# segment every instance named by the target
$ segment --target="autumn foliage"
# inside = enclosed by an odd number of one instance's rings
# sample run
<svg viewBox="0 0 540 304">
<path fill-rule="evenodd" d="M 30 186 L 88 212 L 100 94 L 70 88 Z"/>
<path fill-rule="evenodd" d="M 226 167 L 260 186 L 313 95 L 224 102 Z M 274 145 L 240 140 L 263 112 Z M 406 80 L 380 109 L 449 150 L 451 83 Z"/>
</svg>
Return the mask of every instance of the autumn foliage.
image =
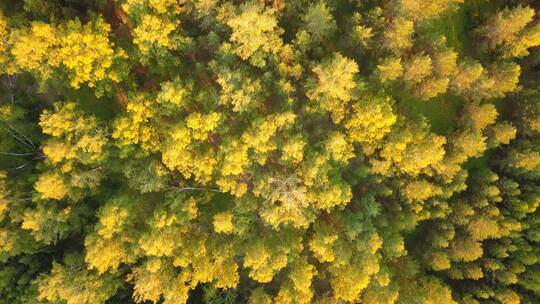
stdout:
<svg viewBox="0 0 540 304">
<path fill-rule="evenodd" d="M 0 280 L 0 303 L 52 303 L 83 304 L 114 303 L 216 303 L 285 304 L 289 303 L 432 304 L 531 304 L 540 302 L 540 54 L 540 22 L 532 1 L 394 0 L 368 1 L 336 0 L 225 1 L 211 0 L 104 0 L 73 1 L 47 0 L 6 0 L 0 3 Z"/>
</svg>

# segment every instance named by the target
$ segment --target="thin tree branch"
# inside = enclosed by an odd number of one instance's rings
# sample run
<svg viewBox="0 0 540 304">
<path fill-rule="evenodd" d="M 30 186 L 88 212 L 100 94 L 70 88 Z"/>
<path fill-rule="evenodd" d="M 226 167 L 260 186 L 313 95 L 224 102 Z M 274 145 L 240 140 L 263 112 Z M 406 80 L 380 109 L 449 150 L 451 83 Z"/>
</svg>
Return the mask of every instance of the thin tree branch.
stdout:
<svg viewBox="0 0 540 304">
<path fill-rule="evenodd" d="M 29 142 L 36 151 L 37 148 L 33 142 L 25 135 L 14 127 L 6 123 L 6 125 L 22 136 L 28 141 L 26 142 Z"/>
<path fill-rule="evenodd" d="M 172 187 L 172 189 L 177 190 L 175 191 L 182 192 L 191 190 L 200 191 L 208 191 L 213 192 L 224 193 L 226 193 L 218 189 L 213 188 L 197 187 L 191 187 L 187 186 L 185 187 Z"/>
<path fill-rule="evenodd" d="M 13 171 L 21 169 L 25 167 L 29 164 L 31 163 L 29 162 L 27 162 L 23 164 L 14 168 L 9 169 L 8 171 Z"/>
<path fill-rule="evenodd" d="M 20 138 L 11 131 L 8 129 L 6 129 L 8 133 L 18 141 L 24 145 L 32 150 L 35 150 L 35 147 L 32 146 L 27 143 L 27 142 Z"/>
<path fill-rule="evenodd" d="M 3 152 L 0 152 L 0 154 L 14 156 L 23 156 L 34 155 L 38 154 L 38 152 L 22 153 Z"/>
</svg>

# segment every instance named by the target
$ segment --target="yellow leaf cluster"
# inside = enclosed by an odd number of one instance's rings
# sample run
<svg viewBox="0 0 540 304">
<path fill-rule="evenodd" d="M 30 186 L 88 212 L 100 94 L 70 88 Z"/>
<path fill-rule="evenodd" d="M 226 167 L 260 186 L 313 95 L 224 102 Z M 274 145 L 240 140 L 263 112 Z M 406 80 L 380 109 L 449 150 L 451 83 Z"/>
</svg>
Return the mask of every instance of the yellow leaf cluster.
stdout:
<svg viewBox="0 0 540 304">
<path fill-rule="evenodd" d="M 51 68 L 58 66 L 62 60 L 58 56 L 57 51 L 61 44 L 61 35 L 56 27 L 40 22 L 33 22 L 30 28 L 14 35 L 10 42 L 12 46 L 11 53 L 15 59 L 15 63 L 18 69 L 37 72 L 45 79 L 49 78 L 52 72 Z"/>
<path fill-rule="evenodd" d="M 472 90 L 472 89 L 477 81 L 480 80 L 485 73 L 484 69 L 480 63 L 474 62 L 476 63 L 462 63 L 458 65 L 458 71 L 456 75 L 452 80 L 451 84 L 455 89 L 456 91 L 461 92 L 466 92 Z"/>
<path fill-rule="evenodd" d="M 16 242 L 16 236 L 10 233 L 10 231 L 6 229 L 0 229 L 0 252 L 7 253 L 12 252 Z"/>
<path fill-rule="evenodd" d="M 487 147 L 485 142 L 486 138 L 480 133 L 468 130 L 464 130 L 452 136 L 451 141 L 454 147 L 452 155 L 456 160 L 459 164 L 470 157 L 474 157 L 480 155 L 485 151 Z"/>
<path fill-rule="evenodd" d="M 174 49 L 175 45 L 170 36 L 172 32 L 176 29 L 179 24 L 177 21 L 172 21 L 156 15 L 147 14 L 142 17 L 142 21 L 133 30 L 134 37 L 133 41 L 139 48 L 143 54 L 147 53 L 153 48 L 159 48 Z"/>
<path fill-rule="evenodd" d="M 496 63 L 491 66 L 489 72 L 489 77 L 487 81 L 487 92 L 488 96 L 493 97 L 504 97 L 506 92 L 512 92 L 518 89 L 519 78 L 521 74 L 521 66 L 513 62 L 503 62 L 501 63 Z"/>
<path fill-rule="evenodd" d="M 187 127 L 181 126 L 177 126 L 172 132 L 169 140 L 162 149 L 162 159 L 164 164 L 171 170 L 178 170 L 187 178 L 194 176 L 197 181 L 205 182 L 211 179 L 214 167 L 217 162 L 213 150 L 207 150 L 203 153 L 200 152 L 196 153 L 196 148 L 198 143 L 194 141 L 194 135 L 203 140 L 207 133 L 198 133 L 198 135 Z M 192 127 L 205 129 L 207 127 L 200 125 L 196 125 L 196 120 L 192 120 Z M 215 116 L 214 124 L 217 123 L 218 116 Z M 210 129 L 216 128 L 214 126 Z"/>
<path fill-rule="evenodd" d="M 318 209 L 327 210 L 327 211 L 336 206 L 343 205 L 347 205 L 351 201 L 352 197 L 352 191 L 350 185 L 346 183 L 342 182 L 332 182 L 328 180 L 327 176 L 323 182 L 308 193 L 309 200 L 314 202 L 314 207 Z"/>
<path fill-rule="evenodd" d="M 515 57 L 521 57 L 529 55 L 529 49 L 540 45 L 540 24 L 536 24 L 536 25 L 524 31 L 517 40 L 510 44 L 510 45 L 507 49 L 506 53 L 510 56 Z"/>
<path fill-rule="evenodd" d="M 97 19 L 82 26 L 79 21 L 73 21 L 68 23 L 66 33 L 62 36 L 60 41 L 61 47 L 58 51 L 57 57 L 62 63 L 72 73 L 71 86 L 78 89 L 81 83 L 87 83 L 89 87 L 94 87 L 96 83 L 107 78 L 117 81 L 114 73 L 110 73 L 110 69 L 113 63 L 114 55 L 114 51 L 108 37 L 110 30 L 110 25 L 101 19 Z"/>
<path fill-rule="evenodd" d="M 114 130 L 112 134 L 112 137 L 119 140 L 118 144 L 122 146 L 134 144 L 140 144 L 143 149 L 147 151 L 157 151 L 160 147 L 160 141 L 156 129 L 149 121 L 154 117 L 154 112 L 152 109 L 152 102 L 145 100 L 145 96 L 136 96 L 127 106 L 127 115 L 116 120 L 114 124 Z"/>
<path fill-rule="evenodd" d="M 491 131 L 490 129 L 494 141 L 498 144 L 509 144 L 511 140 L 515 138 L 517 134 L 517 130 L 515 127 L 508 123 L 502 122 L 504 123 L 499 123 L 493 126 L 492 125 Z"/>
<path fill-rule="evenodd" d="M 321 230 L 321 225 L 316 225 L 315 233 L 309 241 L 309 247 L 312 252 L 317 260 L 322 263 L 329 262 L 333 262 L 335 259 L 335 255 L 334 251 L 332 247 L 335 242 L 338 238 L 338 234 L 334 233 L 328 229 L 324 229 L 323 225 Z"/>
<path fill-rule="evenodd" d="M 452 292 L 450 288 L 446 285 L 441 284 L 440 282 L 434 279 L 429 278 L 423 280 L 423 287 L 426 292 L 425 299 L 423 303 L 427 304 L 444 303 L 453 304 L 457 304 L 457 302 L 453 300 L 452 296 Z"/>
<path fill-rule="evenodd" d="M 248 300 L 248 304 L 272 304 L 272 298 L 266 294 L 262 288 L 256 288 L 251 294 Z"/>
<path fill-rule="evenodd" d="M 92 87 L 105 80 L 119 81 L 119 76 L 112 68 L 114 59 L 127 56 L 122 50 L 115 52 L 108 36 L 110 32 L 110 25 L 100 18 L 96 18 L 83 25 L 78 19 L 72 20 L 60 25 L 48 24 L 40 22 L 32 22 L 29 27 L 13 31 L 9 41 L 14 62 L 7 70 L 11 73 L 18 71 L 27 71 L 35 73 L 43 80 L 49 79 L 56 68 L 63 66 L 67 70 L 71 86 L 78 89 L 81 84 L 85 83 Z"/>
<path fill-rule="evenodd" d="M 360 42 L 365 45 L 368 43 L 373 36 L 373 32 L 372 28 L 363 25 L 359 25 L 355 27 L 355 33 Z"/>
<path fill-rule="evenodd" d="M 4 66 L 6 63 L 7 56 L 9 44 L 8 45 L 9 34 L 7 20 L 4 15 L 2 11 L 0 9 L 0 70 L 3 74 L 4 70 Z"/>
<path fill-rule="evenodd" d="M 436 252 L 430 256 L 430 262 L 431 266 L 434 270 L 439 271 L 447 269 L 451 267 L 451 262 L 449 258 L 445 253 L 440 252 Z"/>
<path fill-rule="evenodd" d="M 94 116 L 84 117 L 82 112 L 77 109 L 76 104 L 72 102 L 62 104 L 56 104 L 56 110 L 53 112 L 46 110 L 41 114 L 39 123 L 44 133 L 55 137 L 47 141 L 43 148 L 44 153 L 53 164 L 57 164 L 65 160 L 68 161 L 77 160 L 83 163 L 88 163 L 100 161 L 103 157 L 103 151 L 107 141 L 105 134 L 105 130 L 99 126 L 97 121 Z M 69 171 L 71 166 L 66 164 L 65 170 Z"/>
<path fill-rule="evenodd" d="M 377 261 L 373 258 L 369 258 L 361 261 L 355 261 L 351 263 L 341 263 L 341 265 L 332 265 L 331 269 L 332 277 L 330 282 L 334 293 L 334 297 L 345 301 L 352 302 L 356 300 L 361 292 L 368 286 L 371 276 L 379 271 L 379 266 Z"/>
<path fill-rule="evenodd" d="M 231 141 L 229 145 L 224 149 L 224 156 L 223 163 L 221 171 L 221 174 L 225 176 L 234 175 L 241 175 L 245 170 L 249 163 L 248 152 L 248 147 L 240 142 L 238 141 Z"/>
<path fill-rule="evenodd" d="M 450 8 L 464 2 L 464 0 L 400 0 L 399 3 L 405 14 L 418 21 L 421 21 L 437 17 Z"/>
<path fill-rule="evenodd" d="M 6 180 L 7 174 L 5 171 L 0 171 L 0 220 L 2 220 L 6 211 L 7 211 L 8 207 L 8 189 L 6 184 Z"/>
<path fill-rule="evenodd" d="M 385 32 L 384 43 L 387 48 L 396 54 L 399 54 L 403 51 L 411 48 L 413 44 L 412 39 L 412 35 L 414 31 L 414 22 L 410 20 L 406 19 L 402 17 L 399 17 L 394 19 L 392 24 L 390 26 Z"/>
<path fill-rule="evenodd" d="M 232 176 L 224 176 L 226 177 L 222 177 L 218 178 L 216 182 L 220 189 L 225 192 L 228 192 L 233 195 L 237 197 L 241 197 L 242 196 L 247 192 L 248 188 L 246 181 L 238 177 Z"/>
<path fill-rule="evenodd" d="M 89 268 L 93 268 L 97 270 L 100 275 L 108 271 L 112 272 L 116 272 L 121 264 L 132 260 L 123 240 L 117 237 L 107 238 L 90 236 L 85 241 L 85 246 L 86 250 L 85 261 L 89 266 Z"/>
<path fill-rule="evenodd" d="M 188 90 L 185 88 L 174 82 L 167 81 L 161 84 L 161 91 L 158 93 L 157 100 L 158 103 L 169 103 L 173 104 L 177 106 L 182 106 L 186 97 Z"/>
<path fill-rule="evenodd" d="M 256 121 L 251 128 L 242 135 L 242 142 L 248 147 L 252 149 L 255 153 L 255 158 L 262 166 L 266 161 L 267 155 L 268 153 L 277 149 L 277 143 L 272 139 L 277 131 L 283 128 L 286 128 L 292 124 L 296 120 L 296 115 L 290 111 L 282 113 L 268 116 L 263 119 Z"/>
<path fill-rule="evenodd" d="M 515 168 L 530 171 L 537 169 L 540 165 L 540 151 L 528 150 L 523 151 L 519 151 L 513 150 L 510 155 L 511 166 Z"/>
<path fill-rule="evenodd" d="M 423 100 L 428 100 L 437 96 L 447 91 L 449 84 L 449 79 L 447 78 L 429 77 L 426 79 L 416 87 L 417 92 L 414 94 Z"/>
<path fill-rule="evenodd" d="M 51 302 L 64 301 L 68 304 L 82 304 L 101 303 L 106 301 L 114 291 L 101 277 L 87 270 L 71 270 L 73 268 L 64 266 L 54 262 L 51 272 L 48 276 L 39 282 L 38 291 L 38 300 L 46 300 Z"/>
<path fill-rule="evenodd" d="M 423 169 L 436 164 L 442 160 L 445 154 L 444 145 L 446 142 L 446 137 L 436 135 L 432 135 L 424 138 L 412 145 L 408 145 L 402 158 L 399 164 L 401 170 L 412 175 L 417 174 Z"/>
<path fill-rule="evenodd" d="M 452 79 L 450 84 L 452 88 L 460 94 L 474 100 L 485 98 L 505 97 L 505 93 L 515 91 L 518 87 L 519 77 L 521 73 L 520 66 L 512 62 L 501 62 L 495 63 L 486 70 L 480 63 L 474 62 L 465 62 L 458 65 L 458 72 Z"/>
<path fill-rule="evenodd" d="M 416 55 L 406 64 L 405 68 L 404 79 L 409 82 L 414 83 L 419 83 L 431 74 L 433 69 L 432 60 L 429 55 Z"/>
<path fill-rule="evenodd" d="M 308 263 L 305 257 L 298 261 L 289 266 L 289 274 L 287 280 L 282 285 L 275 299 L 275 303 L 306 304 L 312 303 L 313 293 L 311 286 L 313 277 L 318 273 L 314 266 Z"/>
<path fill-rule="evenodd" d="M 417 175 L 422 172 L 438 166 L 444 158 L 446 152 L 444 148 L 446 141 L 445 137 L 428 133 L 426 129 L 427 126 L 422 123 L 419 125 L 411 125 L 400 131 L 395 133 L 391 133 L 387 141 L 381 150 L 379 154 L 382 158 L 382 160 L 371 159 L 372 171 L 380 173 L 387 173 L 391 170 L 391 166 L 395 166 L 398 170 L 411 175 Z"/>
<path fill-rule="evenodd" d="M 181 6 L 186 1 L 172 0 L 128 0 L 121 6 L 128 14 L 132 15 L 137 13 L 137 11 L 143 11 L 146 9 L 150 9 L 154 11 L 159 14 L 177 14 L 181 12 Z"/>
<path fill-rule="evenodd" d="M 229 234 L 233 232 L 234 230 L 233 218 L 233 214 L 229 212 L 223 212 L 217 214 L 213 216 L 213 222 L 214 230 L 218 233 L 222 233 Z"/>
<path fill-rule="evenodd" d="M 138 242 L 140 248 L 144 251 L 147 256 L 157 256 L 155 257 L 171 256 L 179 243 L 178 239 L 180 230 L 174 228 L 168 227 L 161 229 L 153 229 L 148 233 L 142 235 Z"/>
<path fill-rule="evenodd" d="M 306 142 L 299 135 L 288 140 L 283 147 L 282 151 L 283 151 L 281 159 L 285 161 L 289 161 L 293 163 L 298 163 L 302 161 L 304 157 L 304 149 Z"/>
<path fill-rule="evenodd" d="M 331 159 L 345 163 L 349 163 L 347 161 L 355 156 L 354 148 L 350 142 L 349 142 L 344 134 L 339 132 L 335 132 L 330 134 L 326 142 L 325 147 L 330 159 Z"/>
<path fill-rule="evenodd" d="M 421 202 L 434 196 L 441 194 L 442 190 L 437 186 L 427 181 L 423 180 L 416 180 L 411 182 L 406 185 L 403 192 L 405 196 L 408 200 L 412 202 L 419 201 Z"/>
<path fill-rule="evenodd" d="M 246 60 L 253 56 L 256 52 L 263 51 L 261 52 L 277 53 L 281 47 L 283 43 L 279 36 L 283 31 L 279 26 L 276 18 L 271 10 L 266 9 L 257 2 L 250 2 L 243 5 L 239 14 L 227 21 L 227 25 L 232 29 L 230 40 L 234 45 L 234 50 L 237 55 Z"/>
<path fill-rule="evenodd" d="M 191 287 L 194 288 L 200 283 L 207 283 L 214 282 L 217 288 L 235 288 L 239 281 L 238 266 L 234 259 L 234 252 L 231 245 L 222 243 L 209 239 L 209 235 L 205 233 L 201 233 L 198 228 L 190 227 L 192 228 L 177 236 L 177 246 L 182 249 L 175 252 L 175 256 L 173 262 L 173 266 L 182 267 L 184 272 L 191 269 L 194 271 L 187 278 Z"/>
<path fill-rule="evenodd" d="M 290 224 L 298 228 L 307 228 L 309 224 L 313 219 L 312 211 L 308 208 L 310 204 L 306 191 L 306 187 L 300 183 L 300 180 L 294 177 L 290 177 L 285 179 L 272 177 L 260 181 L 253 191 L 256 196 L 264 198 L 265 200 L 261 209 L 259 212 L 264 221 L 276 229 L 282 224 Z"/>
<path fill-rule="evenodd" d="M 52 163 L 60 163 L 63 159 L 70 160 L 76 158 L 77 154 L 73 146 L 68 143 L 56 141 L 49 141 L 43 148 L 43 153 L 50 159 Z"/>
<path fill-rule="evenodd" d="M 337 123 L 342 120 L 346 112 L 346 107 L 353 97 L 353 93 L 356 86 L 355 77 L 359 70 L 357 63 L 353 60 L 349 59 L 338 53 L 335 53 L 329 62 L 324 63 L 313 68 L 316 78 L 315 82 L 307 93 L 308 98 L 312 101 L 319 103 L 320 107 L 331 114 L 333 121 Z"/>
<path fill-rule="evenodd" d="M 403 66 L 401 62 L 401 58 L 397 57 L 390 57 L 385 59 L 382 63 L 377 66 L 378 74 L 381 81 L 383 82 L 396 80 L 398 78 L 402 75 L 404 70 Z"/>
<path fill-rule="evenodd" d="M 480 32 L 488 39 L 490 48 L 494 48 L 500 45 L 512 44 L 519 39 L 519 33 L 533 20 L 535 13 L 534 9 L 528 7 L 518 6 L 512 9 L 508 8 L 498 12 L 487 21 L 486 25 L 480 28 Z M 521 52 L 515 52 L 518 54 Z"/>
<path fill-rule="evenodd" d="M 288 261 L 286 252 L 266 247 L 263 241 L 258 240 L 254 243 L 247 246 L 245 250 L 246 254 L 244 260 L 244 266 L 249 267 L 250 268 L 249 275 L 251 278 L 259 282 L 264 283 L 270 282 L 274 276 L 278 271 L 286 266 Z"/>
<path fill-rule="evenodd" d="M 44 199 L 48 199 L 61 200 L 66 196 L 68 192 L 68 188 L 66 184 L 62 175 L 58 173 L 50 171 L 41 175 L 38 179 L 35 184 L 35 189 L 41 194 Z"/>
<path fill-rule="evenodd" d="M 133 297 L 136 303 L 142 303 L 149 301 L 156 303 L 163 297 L 163 304 L 171 304 L 186 303 L 189 296 L 189 292 L 190 288 L 188 284 L 190 273 L 188 272 L 183 272 L 177 275 L 173 274 L 171 267 L 167 266 L 161 266 L 159 271 L 151 272 L 144 267 L 140 267 L 133 270 L 132 274 L 130 275 L 129 280 L 133 282 L 134 286 L 134 292 Z"/>
<path fill-rule="evenodd" d="M 206 115 L 199 113 L 192 113 L 188 116 L 186 121 L 187 127 L 191 129 L 191 135 L 194 139 L 199 140 L 206 140 L 208 137 L 208 133 L 214 130 L 217 126 L 217 125 L 221 118 L 221 114 L 216 112 L 211 113 Z"/>
<path fill-rule="evenodd" d="M 226 105 L 232 104 L 232 110 L 236 112 L 242 112 L 248 110 L 250 106 L 255 105 L 258 100 L 256 95 L 263 90 L 260 81 L 257 79 L 253 80 L 252 78 L 245 76 L 236 72 L 225 71 L 219 74 L 217 81 L 221 88 L 220 101 L 221 104 Z"/>
<path fill-rule="evenodd" d="M 125 207 L 112 204 L 106 204 L 100 211 L 99 222 L 99 226 L 97 230 L 98 235 L 106 239 L 110 239 L 116 234 L 122 231 L 123 227 L 126 223 L 129 215 L 129 211 Z"/>
<path fill-rule="evenodd" d="M 352 115 L 345 123 L 345 127 L 348 131 L 348 135 L 353 142 L 358 142 L 369 145 L 377 144 L 380 141 L 390 132 L 392 127 L 397 122 L 397 116 L 393 112 L 389 98 L 378 98 L 371 98 L 368 100 L 362 100 L 356 103 L 352 107 Z"/>
<path fill-rule="evenodd" d="M 82 121 L 80 125 L 75 117 L 75 113 L 76 103 L 67 103 L 62 105 L 55 113 L 45 110 L 42 114 L 40 118 L 40 125 L 44 133 L 55 137 L 59 137 L 63 135 L 67 135 L 68 139 L 71 139 L 75 134 L 67 131 L 74 130 L 81 130 L 84 126 Z"/>
<path fill-rule="evenodd" d="M 486 104 L 471 104 L 466 106 L 464 110 L 464 115 L 465 123 L 472 127 L 473 130 L 477 132 L 483 131 L 486 127 L 494 123 L 498 115 L 497 110 L 493 104 L 488 103 Z"/>
<path fill-rule="evenodd" d="M 447 77 L 448 76 L 453 76 L 457 74 L 458 70 L 457 60 L 458 54 L 457 52 L 451 49 L 443 49 L 433 54 L 433 64 L 434 70 L 438 75 Z"/>
</svg>

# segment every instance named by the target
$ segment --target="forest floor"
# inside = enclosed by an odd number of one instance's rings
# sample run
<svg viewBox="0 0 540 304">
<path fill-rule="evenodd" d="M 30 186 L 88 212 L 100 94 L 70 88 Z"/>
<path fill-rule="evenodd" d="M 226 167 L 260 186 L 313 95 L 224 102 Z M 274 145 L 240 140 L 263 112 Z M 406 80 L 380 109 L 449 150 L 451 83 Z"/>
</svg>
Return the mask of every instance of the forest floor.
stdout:
<svg viewBox="0 0 540 304">
<path fill-rule="evenodd" d="M 458 10 L 448 12 L 447 14 L 426 25 L 430 31 L 444 34 L 447 40 L 447 45 L 463 56 L 478 59 L 479 53 L 479 45 L 475 40 L 474 35 L 469 34 L 480 24 L 473 24 L 468 20 L 474 20 L 486 18 L 494 13 L 496 7 L 493 2 L 498 0 L 489 1 L 483 0 L 469 0 L 462 4 Z M 447 93 L 439 96 L 428 101 L 421 100 L 411 95 L 401 94 L 396 94 L 400 103 L 411 113 L 424 116 L 428 119 L 433 131 L 441 135 L 447 135 L 454 131 L 456 124 L 456 119 L 462 106 L 464 101 L 462 98 Z M 498 107 L 501 105 L 496 103 L 494 104 Z M 476 15 L 476 19 L 471 17 Z"/>
</svg>

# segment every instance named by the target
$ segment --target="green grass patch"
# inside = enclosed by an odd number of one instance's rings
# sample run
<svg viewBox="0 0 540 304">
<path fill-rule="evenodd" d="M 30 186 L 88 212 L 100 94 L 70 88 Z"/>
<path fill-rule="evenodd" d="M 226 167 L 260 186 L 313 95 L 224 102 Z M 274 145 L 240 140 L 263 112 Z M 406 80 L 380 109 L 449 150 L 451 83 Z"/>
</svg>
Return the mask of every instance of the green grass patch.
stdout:
<svg viewBox="0 0 540 304">
<path fill-rule="evenodd" d="M 475 57 L 479 55 L 479 42 L 474 32 L 488 17 L 493 15 L 497 9 L 499 1 L 479 0 L 469 0 L 452 10 L 448 11 L 439 18 L 433 20 L 426 24 L 424 28 L 424 32 L 443 34 L 447 39 L 447 45 L 457 51 L 462 56 Z"/>
<path fill-rule="evenodd" d="M 95 95 L 93 90 L 84 85 L 77 90 L 73 89 L 67 89 L 64 93 L 66 100 L 76 102 L 79 108 L 87 113 L 91 113 L 95 115 L 99 118 L 104 120 L 111 119 L 114 115 L 120 111 L 118 106 L 112 97 L 107 97 L 97 98 Z"/>
<path fill-rule="evenodd" d="M 466 57 L 470 57 L 478 59 L 482 56 L 478 39 L 475 35 L 474 30 L 480 26 L 483 22 L 497 10 L 499 0 L 469 0 L 452 10 L 448 11 L 439 18 L 430 21 L 423 26 L 422 31 L 427 34 L 432 34 L 436 36 L 443 34 L 446 38 L 447 46 L 453 49 L 459 53 L 459 61 Z M 396 99 L 401 111 L 413 117 L 423 116 L 428 119 L 434 132 L 443 135 L 449 135 L 455 128 L 457 119 L 461 108 L 465 101 L 460 97 L 454 96 L 450 94 L 445 94 L 427 101 L 423 101 L 408 93 L 395 92 Z M 496 104 L 499 109 L 501 104 Z"/>
<path fill-rule="evenodd" d="M 428 120 L 431 126 L 432 131 L 441 135 L 448 135 L 454 130 L 459 112 L 463 103 L 461 98 L 445 94 L 436 98 L 426 101 L 421 100 L 412 95 L 402 94 L 397 99 L 398 105 L 403 112 L 409 116 L 414 117 L 422 116 Z"/>
</svg>

